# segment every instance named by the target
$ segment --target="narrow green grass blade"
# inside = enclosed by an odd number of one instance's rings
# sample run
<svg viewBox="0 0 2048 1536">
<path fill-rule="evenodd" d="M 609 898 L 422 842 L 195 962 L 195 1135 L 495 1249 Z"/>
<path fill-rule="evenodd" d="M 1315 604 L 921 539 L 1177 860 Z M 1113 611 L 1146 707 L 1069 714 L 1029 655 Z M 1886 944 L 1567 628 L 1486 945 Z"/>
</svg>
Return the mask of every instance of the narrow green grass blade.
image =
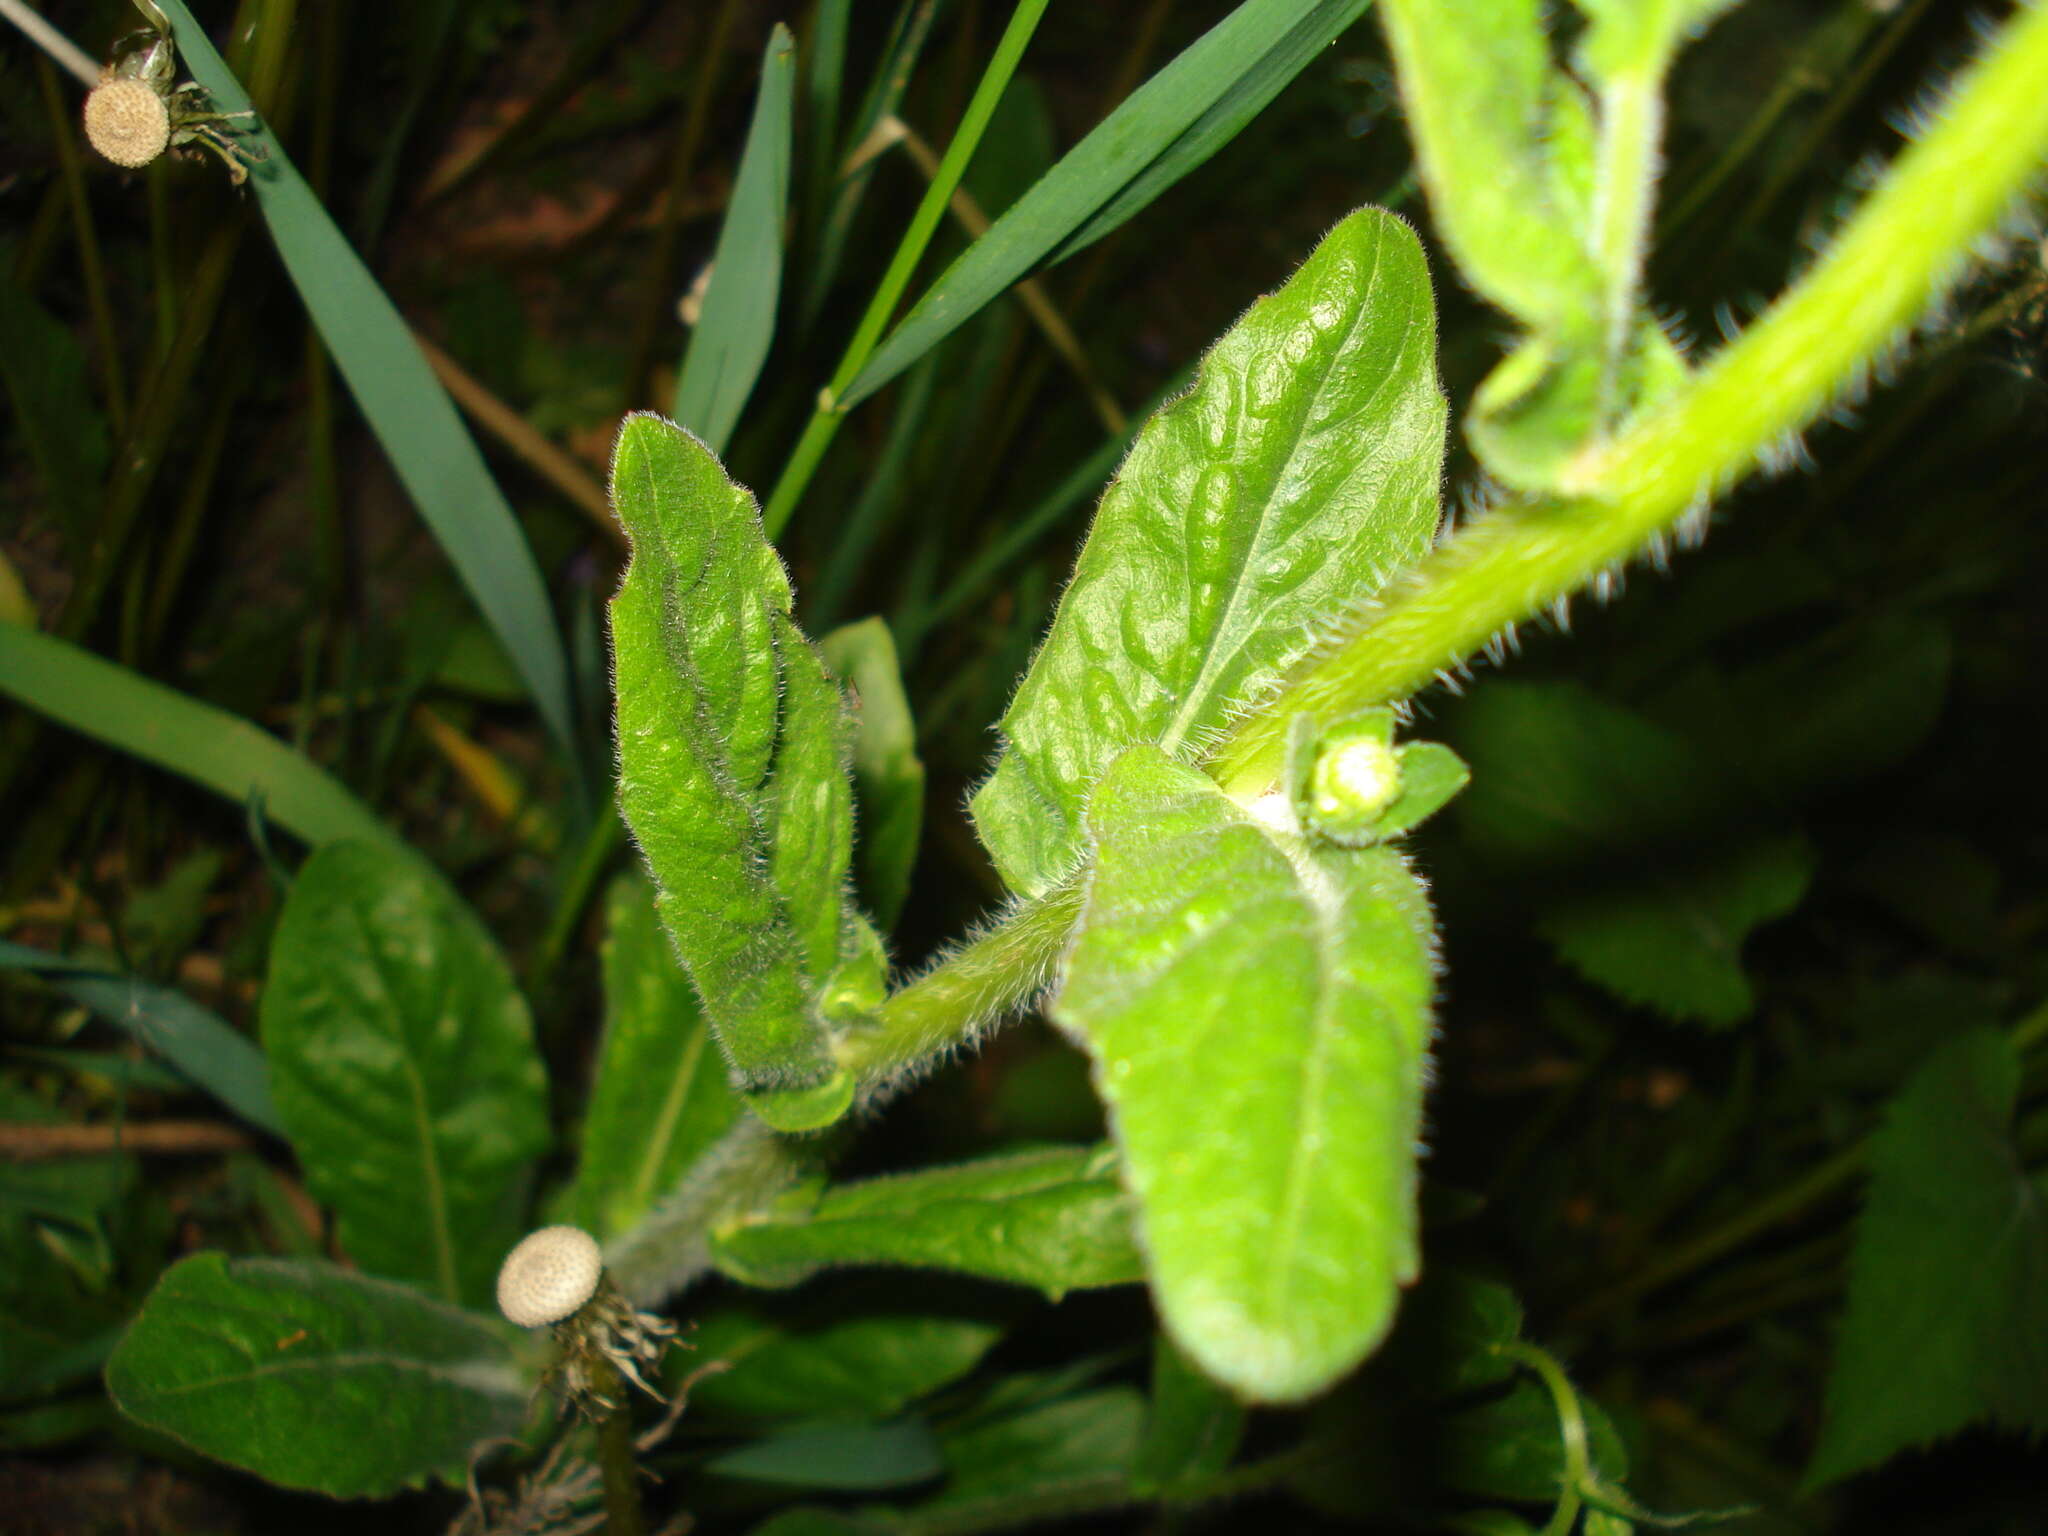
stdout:
<svg viewBox="0 0 2048 1536">
<path fill-rule="evenodd" d="M 851 0 L 820 0 L 814 13 L 809 40 L 804 85 L 805 128 L 803 217 L 805 228 L 814 236 L 821 230 L 837 173 L 837 149 Z"/>
<path fill-rule="evenodd" d="M 399 847 L 407 846 L 337 780 L 279 740 L 244 719 L 198 701 L 61 640 L 15 626 L 0 626 L 0 690 L 71 728 L 179 774 L 240 804 L 260 793 L 268 817 L 311 845 L 347 838 L 368 839 Z"/>
<path fill-rule="evenodd" d="M 285 267 L 341 373 L 409 494 L 522 675 L 545 722 L 578 763 L 564 651 L 544 584 L 522 530 L 443 388 L 412 340 L 404 321 L 269 131 L 254 120 L 240 142 L 267 155 L 249 177 Z M 251 102 L 181 0 L 162 0 L 186 66 L 224 112 L 248 110 Z"/>
<path fill-rule="evenodd" d="M 931 26 L 935 0 L 903 0 L 852 127 L 844 143 L 848 152 L 860 146 L 883 116 L 894 113 L 918 61 Z M 838 192 L 808 261 L 808 275 L 801 324 L 807 330 L 816 321 L 835 280 L 863 198 L 874 171 L 873 158 L 840 181 L 838 177 L 839 156 L 831 158 L 829 175 Z"/>
<path fill-rule="evenodd" d="M 1057 264 L 1112 232 L 1222 149 L 1316 57 L 1365 13 L 1371 0 L 1324 0 L 1287 31 L 1149 165 L 1054 252 L 1047 264 Z"/>
<path fill-rule="evenodd" d="M 84 1007 L 123 1028 L 245 1122 L 278 1136 L 285 1134 L 270 1093 L 268 1066 L 260 1049 L 222 1019 L 181 993 L 123 973 L 53 955 L 40 949 L 0 940 L 0 970 L 20 970 L 37 976 Z"/>
<path fill-rule="evenodd" d="M 1063 257 L 1112 229 L 1212 155 L 1315 54 L 1361 14 L 1370 0 L 1247 0 L 1134 93 L 1061 160 L 934 283 L 839 396 L 840 407 L 850 407 L 880 388 L 960 324 L 1055 252 Z"/>
<path fill-rule="evenodd" d="M 712 276 L 703 301 L 702 314 L 686 352 L 673 407 L 674 420 L 694 433 L 716 453 L 723 453 L 768 355 L 773 339 L 782 271 L 782 236 L 791 170 L 795 68 L 794 40 L 780 23 L 771 34 L 748 138 L 713 258 Z"/>
</svg>

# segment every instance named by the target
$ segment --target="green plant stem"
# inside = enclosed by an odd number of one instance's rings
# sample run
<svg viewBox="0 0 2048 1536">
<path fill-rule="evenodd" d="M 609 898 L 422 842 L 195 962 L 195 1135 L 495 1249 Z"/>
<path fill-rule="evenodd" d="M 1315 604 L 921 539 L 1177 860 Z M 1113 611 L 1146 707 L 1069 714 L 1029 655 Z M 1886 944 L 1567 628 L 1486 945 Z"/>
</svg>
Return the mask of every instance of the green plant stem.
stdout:
<svg viewBox="0 0 2048 1536">
<path fill-rule="evenodd" d="M 844 417 L 836 399 L 853 381 L 874 350 L 940 224 L 954 192 L 1050 1 L 1019 0 L 1007 27 L 889 264 L 813 415 L 774 488 L 763 514 L 766 534 L 773 541 L 784 528 Z"/>
<path fill-rule="evenodd" d="M 1667 405 L 1581 466 L 1587 494 L 1575 500 L 1504 508 L 1442 546 L 1265 707 L 1245 717 L 1214 759 L 1225 790 L 1246 799 L 1279 780 L 1287 721 L 1300 709 L 1346 712 L 1411 694 L 1485 644 L 1494 634 L 1563 598 L 1668 529 L 1848 388 L 1916 314 L 2036 169 L 2048 140 L 2048 6 L 2021 12 L 1984 62 L 1962 79 L 1943 119 L 1906 153 L 1812 273 Z M 984 1019 L 1020 1005 L 1048 980 L 1080 902 L 1072 882 L 1019 911 L 885 1003 L 875 1031 L 848 1040 L 843 1059 L 867 1081 L 890 1075 L 965 1039 Z"/>
<path fill-rule="evenodd" d="M 591 1374 L 594 1394 L 615 1404 L 596 1422 L 607 1536 L 644 1536 L 646 1528 L 638 1485 L 639 1476 L 625 1382 L 607 1361 L 594 1362 Z"/>
<path fill-rule="evenodd" d="M 1080 913 L 1084 894 L 1080 879 L 1072 878 L 1036 900 L 1023 905 L 985 934 L 969 942 L 924 977 L 890 996 L 870 1030 L 850 1035 L 839 1047 L 839 1061 L 865 1085 L 884 1084 L 961 1042 L 979 1023 L 1022 1007 L 1052 979 L 1055 966 Z"/>
<path fill-rule="evenodd" d="M 1624 375 L 1635 331 L 1646 244 L 1651 221 L 1663 126 L 1664 65 L 1669 50 L 1659 49 L 1655 68 L 1641 68 L 1607 81 L 1600 93 L 1601 118 L 1594 256 L 1605 286 L 1604 317 L 1605 356 L 1601 388 L 1603 420 L 1612 420 L 1623 397 Z"/>
<path fill-rule="evenodd" d="M 1573 1528 L 1581 1507 L 1581 1489 L 1586 1486 L 1591 1470 L 1585 1415 L 1576 1392 L 1560 1364 L 1548 1352 L 1524 1341 L 1498 1346 L 1498 1353 L 1527 1367 L 1541 1379 L 1552 1396 L 1558 1415 L 1564 1468 L 1559 1500 L 1542 1536 L 1563 1536 Z"/>
<path fill-rule="evenodd" d="M 1279 780 L 1287 721 L 1302 710 L 1330 716 L 1409 696 L 1513 625 L 1560 601 L 1672 528 L 1855 386 L 1947 281 L 2040 165 L 2048 135 L 2048 8 L 2030 7 L 2017 15 L 1988 56 L 1960 80 L 1943 118 L 1905 152 L 1811 273 L 1703 370 L 1692 385 L 1611 443 L 1590 448 L 1569 473 L 1573 498 L 1503 508 L 1441 547 L 1351 623 L 1274 698 L 1242 722 L 1213 759 L 1218 782 L 1237 799 L 1252 798 Z"/>
</svg>

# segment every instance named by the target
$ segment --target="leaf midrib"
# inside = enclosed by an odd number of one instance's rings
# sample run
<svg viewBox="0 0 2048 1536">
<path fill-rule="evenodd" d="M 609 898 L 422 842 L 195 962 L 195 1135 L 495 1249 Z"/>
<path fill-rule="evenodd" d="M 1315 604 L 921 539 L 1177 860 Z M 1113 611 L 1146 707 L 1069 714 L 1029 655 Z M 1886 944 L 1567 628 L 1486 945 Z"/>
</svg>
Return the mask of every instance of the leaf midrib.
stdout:
<svg viewBox="0 0 2048 1536">
<path fill-rule="evenodd" d="M 1274 509 L 1275 496 L 1265 496 L 1248 544 L 1246 558 L 1235 567 L 1223 611 L 1202 644 L 1200 664 L 1159 744 L 1168 753 L 1175 756 L 1194 724 L 1193 719 L 1216 672 L 1221 670 L 1224 637 L 1232 632 L 1232 623 L 1252 581 L 1247 574 L 1264 547 L 1263 541 Z M 1337 361 L 1350 346 L 1364 320 L 1381 271 L 1386 243 L 1386 230 L 1376 228 L 1373 266 L 1344 337 L 1331 351 L 1309 399 L 1311 407 L 1326 386 Z M 1294 463 L 1314 411 L 1305 408 L 1293 438 L 1273 480 L 1275 489 L 1284 480 L 1286 468 Z M 1391 367 L 1359 414 L 1376 401 L 1396 369 Z M 1242 648 L 1232 646 L 1230 655 Z M 1401 358 L 1407 353 L 1403 343 Z"/>
</svg>

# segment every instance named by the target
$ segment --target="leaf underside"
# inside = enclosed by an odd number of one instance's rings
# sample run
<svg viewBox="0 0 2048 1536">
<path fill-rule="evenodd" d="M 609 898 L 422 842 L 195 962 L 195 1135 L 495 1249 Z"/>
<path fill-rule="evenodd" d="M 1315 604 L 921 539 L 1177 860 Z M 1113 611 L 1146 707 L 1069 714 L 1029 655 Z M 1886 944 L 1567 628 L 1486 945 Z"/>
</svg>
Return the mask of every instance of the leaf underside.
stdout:
<svg viewBox="0 0 2048 1536">
<path fill-rule="evenodd" d="M 1310 845 L 1252 820 L 1198 772 L 1143 746 L 1122 755 L 1097 787 L 1089 815 L 1098 845 L 1088 900 L 1055 1016 L 1088 1047 L 1138 1207 L 1149 1276 L 1168 1331 L 1207 1373 L 1253 1400 L 1294 1400 L 1319 1390 L 1360 1360 L 1390 1327 L 1399 1290 L 1418 1270 L 1415 1168 L 1433 983 L 1430 915 L 1419 883 L 1393 851 Z"/>
</svg>

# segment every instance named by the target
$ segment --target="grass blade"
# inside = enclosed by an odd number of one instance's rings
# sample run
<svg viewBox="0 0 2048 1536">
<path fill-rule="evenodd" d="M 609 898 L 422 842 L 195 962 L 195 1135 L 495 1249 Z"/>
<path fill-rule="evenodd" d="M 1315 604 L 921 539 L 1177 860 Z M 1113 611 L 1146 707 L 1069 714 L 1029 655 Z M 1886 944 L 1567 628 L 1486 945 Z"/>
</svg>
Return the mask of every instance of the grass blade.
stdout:
<svg viewBox="0 0 2048 1536">
<path fill-rule="evenodd" d="M 521 528 L 446 393 L 436 381 L 401 316 L 267 129 L 258 125 L 242 137 L 269 157 L 251 171 L 250 181 L 285 266 L 327 347 L 405 488 L 518 668 L 550 730 L 579 764 L 564 654 L 544 583 Z M 186 64 L 224 112 L 249 109 L 249 99 L 181 0 L 162 0 Z"/>
<path fill-rule="evenodd" d="M 0 939 L 0 969 L 31 973 L 98 1015 L 122 1027 L 242 1120 L 274 1135 L 284 1135 L 270 1092 L 268 1067 L 261 1051 L 248 1039 L 210 1011 L 174 989 L 156 985 L 127 974 L 68 959 L 31 947 Z"/>
<path fill-rule="evenodd" d="M 1114 231 L 1224 147 L 1297 75 L 1365 12 L 1371 0 L 1324 0 L 1287 31 L 1150 164 L 1051 255 L 1047 264 L 1060 262 Z"/>
<path fill-rule="evenodd" d="M 790 182 L 795 71 L 794 40 L 787 29 L 778 23 L 771 34 L 748 138 L 713 258 L 712 276 L 703 301 L 702 315 L 687 349 L 673 407 L 674 418 L 718 453 L 723 453 L 773 342 L 782 267 L 782 232 Z"/>
<path fill-rule="evenodd" d="M 0 626 L 0 689 L 71 728 L 179 774 L 240 804 L 260 793 L 268 816 L 311 845 L 353 837 L 406 846 L 381 820 L 326 771 L 248 721 L 180 693 L 61 640 L 16 626 Z"/>
<path fill-rule="evenodd" d="M 1129 97 L 1058 163 L 939 278 L 837 397 L 842 410 L 875 392 L 960 324 L 1055 252 L 1062 258 L 1124 221 L 1219 149 L 1318 51 L 1361 14 L 1370 0 L 1247 0 Z"/>
</svg>

